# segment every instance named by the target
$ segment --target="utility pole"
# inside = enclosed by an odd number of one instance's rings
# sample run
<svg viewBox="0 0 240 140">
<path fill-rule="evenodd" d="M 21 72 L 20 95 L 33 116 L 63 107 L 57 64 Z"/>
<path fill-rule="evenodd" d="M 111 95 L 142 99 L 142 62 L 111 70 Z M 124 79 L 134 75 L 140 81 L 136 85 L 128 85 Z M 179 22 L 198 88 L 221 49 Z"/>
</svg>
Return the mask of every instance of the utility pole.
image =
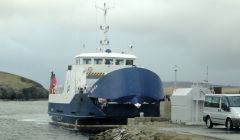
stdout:
<svg viewBox="0 0 240 140">
<path fill-rule="evenodd" d="M 206 71 L 206 83 L 210 82 L 208 80 L 209 73 L 208 72 L 208 66 L 207 64 Z"/>
<path fill-rule="evenodd" d="M 176 90 L 177 86 L 177 74 L 178 68 L 176 64 L 174 67 L 174 77 L 175 75 L 174 80 L 174 92 Z"/>
</svg>

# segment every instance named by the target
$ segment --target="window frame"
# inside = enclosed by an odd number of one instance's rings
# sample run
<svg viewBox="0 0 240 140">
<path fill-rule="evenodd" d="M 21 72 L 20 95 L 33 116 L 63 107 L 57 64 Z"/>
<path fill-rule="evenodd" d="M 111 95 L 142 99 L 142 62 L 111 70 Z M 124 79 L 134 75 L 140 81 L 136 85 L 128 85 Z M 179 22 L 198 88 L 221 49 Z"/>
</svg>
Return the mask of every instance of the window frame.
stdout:
<svg viewBox="0 0 240 140">
<path fill-rule="evenodd" d="M 102 65 L 104 60 L 102 59 L 104 58 L 94 58 L 93 62 L 95 66 L 96 65 Z M 98 61 L 95 60 L 102 60 L 100 61 L 102 63 L 94 63 L 96 62 L 100 62 Z"/>
<path fill-rule="evenodd" d="M 134 65 L 134 60 L 132 59 L 126 59 L 125 61 L 125 65 L 129 66 Z M 128 64 L 129 61 L 130 61 L 132 62 Z"/>
<path fill-rule="evenodd" d="M 104 64 L 107 65 L 113 65 L 114 63 L 114 59 L 112 58 L 105 58 L 104 60 Z M 111 61 L 113 62 L 109 61 L 109 64 L 107 64 L 107 60 L 113 60 Z"/>
<path fill-rule="evenodd" d="M 92 63 L 92 58 L 82 58 L 82 64 L 87 65 L 91 65 Z M 85 60 L 89 60 L 90 61 L 85 61 Z M 90 62 L 91 63 L 86 63 L 86 62 Z"/>
<path fill-rule="evenodd" d="M 123 65 L 125 64 L 125 60 L 123 59 L 115 59 L 115 65 Z M 122 63 L 119 62 L 123 61 L 122 62 Z M 118 61 L 118 64 L 117 63 Z"/>
<path fill-rule="evenodd" d="M 76 64 L 79 65 L 81 64 L 81 59 L 79 58 L 76 59 Z"/>
</svg>

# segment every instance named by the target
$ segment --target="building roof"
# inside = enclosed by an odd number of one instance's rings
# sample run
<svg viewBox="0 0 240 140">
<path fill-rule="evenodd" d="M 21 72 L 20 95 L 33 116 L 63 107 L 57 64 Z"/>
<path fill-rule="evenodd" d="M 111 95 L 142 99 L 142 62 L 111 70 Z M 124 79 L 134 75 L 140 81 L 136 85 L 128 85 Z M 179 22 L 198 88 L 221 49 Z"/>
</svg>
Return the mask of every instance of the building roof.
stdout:
<svg viewBox="0 0 240 140">
<path fill-rule="evenodd" d="M 100 52 L 98 53 L 83 53 L 76 56 L 74 57 L 77 58 L 79 57 L 84 58 L 125 58 L 130 59 L 134 59 L 138 58 L 136 56 L 131 54 L 117 53 L 112 53 Z"/>
<path fill-rule="evenodd" d="M 179 88 L 174 91 L 172 96 L 185 96 L 189 94 L 192 89 L 193 88 Z"/>
</svg>

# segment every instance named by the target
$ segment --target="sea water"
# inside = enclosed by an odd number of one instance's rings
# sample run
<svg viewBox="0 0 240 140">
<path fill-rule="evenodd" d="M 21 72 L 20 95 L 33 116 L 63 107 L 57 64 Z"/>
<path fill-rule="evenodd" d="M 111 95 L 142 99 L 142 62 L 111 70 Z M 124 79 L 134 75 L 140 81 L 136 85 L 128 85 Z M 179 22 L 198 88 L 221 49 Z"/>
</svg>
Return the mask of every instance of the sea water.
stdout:
<svg viewBox="0 0 240 140">
<path fill-rule="evenodd" d="M 0 101 L 0 140 L 87 140 L 88 138 L 87 134 L 82 133 L 78 131 L 74 131 L 66 128 L 49 124 L 51 120 L 47 113 L 47 109 L 48 103 L 47 101 Z"/>
</svg>

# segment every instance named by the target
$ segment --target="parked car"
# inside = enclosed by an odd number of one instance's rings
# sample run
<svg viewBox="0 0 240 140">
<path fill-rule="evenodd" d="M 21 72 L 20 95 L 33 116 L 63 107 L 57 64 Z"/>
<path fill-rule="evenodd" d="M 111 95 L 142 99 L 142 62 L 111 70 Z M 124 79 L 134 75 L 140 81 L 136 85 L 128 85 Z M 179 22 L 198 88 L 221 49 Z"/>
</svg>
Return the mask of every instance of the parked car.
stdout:
<svg viewBox="0 0 240 140">
<path fill-rule="evenodd" d="M 211 95 L 206 95 L 205 98 L 204 108 L 203 115 L 203 120 L 208 128 L 212 128 L 215 125 L 225 125 L 228 130 L 230 130 L 234 128 L 232 127 L 239 128 L 240 124 L 240 94 L 213 94 Z"/>
</svg>

